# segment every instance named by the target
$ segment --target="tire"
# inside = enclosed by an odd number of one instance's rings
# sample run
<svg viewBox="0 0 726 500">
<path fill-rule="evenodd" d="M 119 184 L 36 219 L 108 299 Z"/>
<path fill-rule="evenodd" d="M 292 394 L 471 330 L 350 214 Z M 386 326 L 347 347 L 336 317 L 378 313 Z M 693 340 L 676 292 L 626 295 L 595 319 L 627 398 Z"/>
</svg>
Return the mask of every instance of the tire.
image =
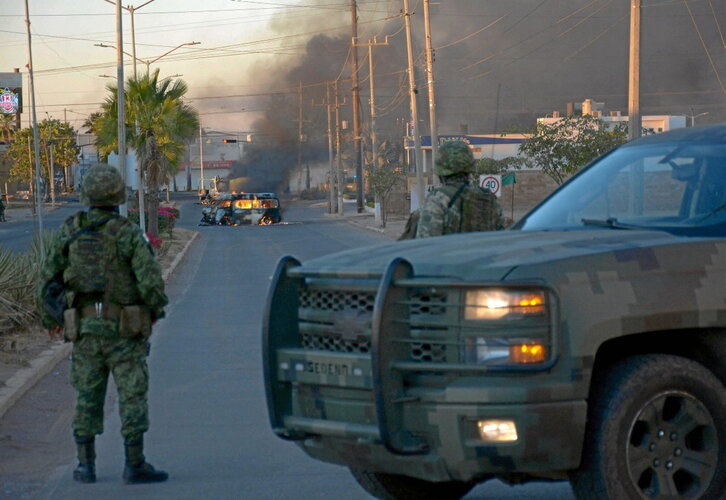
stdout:
<svg viewBox="0 0 726 500">
<path fill-rule="evenodd" d="M 269 225 L 273 224 L 274 221 L 273 220 L 270 216 L 266 215 L 262 216 L 264 217 L 261 217 L 258 223 L 258 225 Z"/>
<path fill-rule="evenodd" d="M 477 484 L 473 482 L 450 481 L 446 482 L 432 482 L 406 476 L 372 472 L 351 468 L 351 473 L 358 483 L 370 494 L 382 500 L 457 500 L 464 496 Z"/>
<path fill-rule="evenodd" d="M 697 362 L 673 355 L 645 355 L 626 359 L 610 368 L 607 373 L 597 384 L 591 401 L 581 467 L 570 477 L 577 499 L 597 500 L 683 499 L 716 500 L 726 496 L 726 388 L 711 372 Z"/>
</svg>

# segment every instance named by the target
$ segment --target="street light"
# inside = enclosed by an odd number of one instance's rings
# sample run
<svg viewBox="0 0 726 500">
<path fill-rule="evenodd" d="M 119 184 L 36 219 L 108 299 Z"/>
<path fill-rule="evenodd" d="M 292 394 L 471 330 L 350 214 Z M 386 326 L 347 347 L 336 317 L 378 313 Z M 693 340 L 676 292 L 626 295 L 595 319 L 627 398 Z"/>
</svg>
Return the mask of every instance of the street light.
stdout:
<svg viewBox="0 0 726 500">
<path fill-rule="evenodd" d="M 703 112 L 696 115 L 695 116 L 694 111 L 692 107 L 691 110 L 691 114 L 689 115 L 691 119 L 691 127 L 694 127 L 695 125 L 695 119 L 699 117 L 704 116 L 709 114 L 709 112 Z"/>
<path fill-rule="evenodd" d="M 131 26 L 132 48 L 134 65 L 134 77 L 137 77 L 136 64 L 135 34 L 134 12 L 139 9 L 153 2 L 155 0 L 150 0 L 137 7 L 129 6 L 125 7 L 121 6 L 123 9 L 128 11 L 131 15 Z M 106 0 L 106 2 L 115 5 L 115 2 L 110 0 Z M 148 72 L 148 65 L 147 67 L 147 74 Z"/>
<path fill-rule="evenodd" d="M 187 42 L 180 44 L 166 52 L 155 58 L 154 59 L 146 60 L 136 57 L 136 56 L 125 51 L 122 52 L 128 56 L 133 58 L 135 67 L 137 61 L 144 63 L 147 67 L 147 76 L 148 74 L 150 65 L 171 53 L 182 47 L 186 46 L 197 45 L 202 42 L 193 41 L 191 42 Z M 115 46 L 102 43 L 98 43 L 93 45 L 96 46 L 106 48 L 111 48 L 116 49 Z M 98 75 L 104 77 L 107 75 Z M 177 76 L 182 76 L 180 75 L 174 75 Z"/>
</svg>

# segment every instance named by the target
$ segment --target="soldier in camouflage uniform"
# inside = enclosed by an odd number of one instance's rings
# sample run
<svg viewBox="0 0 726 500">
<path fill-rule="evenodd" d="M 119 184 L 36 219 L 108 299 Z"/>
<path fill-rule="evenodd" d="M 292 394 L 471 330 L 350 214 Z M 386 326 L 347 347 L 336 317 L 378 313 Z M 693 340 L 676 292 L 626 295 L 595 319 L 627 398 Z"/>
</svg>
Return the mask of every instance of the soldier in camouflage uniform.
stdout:
<svg viewBox="0 0 726 500">
<path fill-rule="evenodd" d="M 440 177 L 442 185 L 431 192 L 427 197 L 420 211 L 415 237 L 419 238 L 463 232 L 501 229 L 503 225 L 501 210 L 495 197 L 491 192 L 469 184 L 470 175 L 473 171 L 474 163 L 473 155 L 468 145 L 461 141 L 447 141 L 439 148 L 433 171 Z M 468 196 L 480 197 L 481 205 L 489 213 L 479 213 L 474 217 L 463 213 L 462 205 Z"/>
<path fill-rule="evenodd" d="M 59 321 L 53 317 L 43 297 L 54 277 L 62 273 L 68 308 L 64 314 L 66 339 L 74 341 L 70 381 L 78 393 L 72 434 L 77 445 L 79 465 L 74 471 L 73 479 L 85 483 L 96 482 L 94 437 L 103 432 L 103 409 L 109 373 L 113 374 L 119 396 L 119 406 L 126 456 L 123 480 L 129 484 L 165 481 L 169 476 L 166 472 L 154 469 L 145 459 L 143 452 L 143 435 L 149 428 L 147 401 L 148 371 L 146 360 L 149 350 L 148 338 L 153 323 L 164 316 L 164 306 L 168 303 L 160 267 L 150 246 L 138 226 L 118 214 L 118 206 L 125 201 L 125 186 L 116 168 L 101 164 L 91 168 L 84 179 L 81 189 L 81 202 L 91 208 L 68 218 L 55 236 L 42 266 L 37 301 L 44 325 L 57 334 L 60 330 Z M 88 294 L 85 282 L 94 280 L 88 274 L 100 265 L 106 272 L 100 280 L 101 291 Z M 101 237 L 107 251 L 98 252 L 99 248 L 87 243 Z"/>
</svg>

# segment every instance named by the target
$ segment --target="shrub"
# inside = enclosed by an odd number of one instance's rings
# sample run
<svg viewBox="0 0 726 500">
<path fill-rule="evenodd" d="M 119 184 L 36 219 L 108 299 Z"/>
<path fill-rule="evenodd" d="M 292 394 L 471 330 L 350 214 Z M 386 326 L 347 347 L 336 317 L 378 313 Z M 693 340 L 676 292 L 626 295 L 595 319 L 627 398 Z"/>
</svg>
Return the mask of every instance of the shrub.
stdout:
<svg viewBox="0 0 726 500">
<path fill-rule="evenodd" d="M 162 248 L 163 240 L 159 237 L 147 231 L 146 236 L 147 240 L 148 240 L 150 245 L 157 251 L 158 251 Z"/>
<path fill-rule="evenodd" d="M 179 213 L 178 209 L 171 207 L 158 207 L 158 216 L 159 234 L 167 233 L 171 237 L 172 232 L 175 225 L 175 221 L 179 217 Z M 138 209 L 129 210 L 128 217 L 134 223 L 139 224 L 139 216 Z M 148 212 L 145 212 L 147 222 L 148 220 Z"/>
</svg>

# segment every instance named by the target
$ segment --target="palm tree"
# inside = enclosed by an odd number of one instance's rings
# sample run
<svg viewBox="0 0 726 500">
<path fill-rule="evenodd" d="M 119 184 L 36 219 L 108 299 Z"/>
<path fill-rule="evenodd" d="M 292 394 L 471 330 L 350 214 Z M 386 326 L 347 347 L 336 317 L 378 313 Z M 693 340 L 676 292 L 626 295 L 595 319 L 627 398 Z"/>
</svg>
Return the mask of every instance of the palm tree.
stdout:
<svg viewBox="0 0 726 500">
<path fill-rule="evenodd" d="M 8 144 L 11 142 L 15 132 L 16 120 L 16 115 L 12 114 L 0 113 L 0 140 Z"/>
<path fill-rule="evenodd" d="M 186 139 L 193 137 L 199 125 L 196 111 L 181 100 L 189 88 L 182 80 L 158 79 L 158 69 L 151 74 L 143 74 L 136 78 L 131 78 L 127 81 L 126 96 L 126 122 L 127 144 L 135 148 L 137 161 L 148 190 L 148 231 L 154 235 L 158 234 L 158 211 L 160 187 L 169 182 L 175 174 L 182 156 Z M 103 114 L 93 124 L 94 131 L 97 135 L 97 144 L 102 155 L 107 155 L 117 148 L 117 88 L 109 85 L 110 95 L 102 106 Z"/>
</svg>

